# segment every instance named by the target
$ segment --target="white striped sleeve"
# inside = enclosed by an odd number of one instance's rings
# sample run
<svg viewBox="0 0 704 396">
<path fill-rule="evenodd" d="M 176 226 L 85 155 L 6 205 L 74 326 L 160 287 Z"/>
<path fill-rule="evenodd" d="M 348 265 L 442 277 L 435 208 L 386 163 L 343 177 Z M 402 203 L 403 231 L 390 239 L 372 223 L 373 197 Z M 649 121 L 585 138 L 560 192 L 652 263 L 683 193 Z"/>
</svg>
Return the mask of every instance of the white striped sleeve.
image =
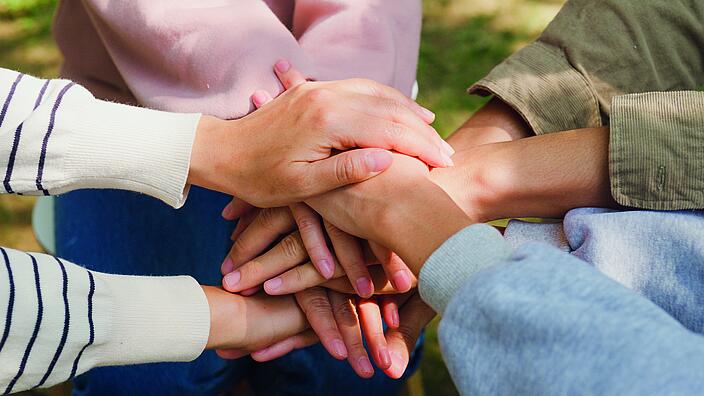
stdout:
<svg viewBox="0 0 704 396">
<path fill-rule="evenodd" d="M 205 347 L 209 333 L 210 315 L 207 300 L 201 288 L 192 277 L 141 277 L 109 275 L 90 271 L 52 256 L 0 248 L 0 340 L 0 395 L 57 384 L 97 366 L 136 364 L 166 361 L 189 361 L 195 359 Z"/>
<path fill-rule="evenodd" d="M 177 208 L 183 204 L 187 191 L 186 183 L 192 146 L 201 114 L 179 114 L 152 110 L 97 100 L 86 89 L 67 80 L 43 80 L 5 69 L 0 68 L 0 181 L 0 192 L 33 195 L 58 194 L 80 188 L 113 188 L 130 190 L 151 195 Z"/>
</svg>

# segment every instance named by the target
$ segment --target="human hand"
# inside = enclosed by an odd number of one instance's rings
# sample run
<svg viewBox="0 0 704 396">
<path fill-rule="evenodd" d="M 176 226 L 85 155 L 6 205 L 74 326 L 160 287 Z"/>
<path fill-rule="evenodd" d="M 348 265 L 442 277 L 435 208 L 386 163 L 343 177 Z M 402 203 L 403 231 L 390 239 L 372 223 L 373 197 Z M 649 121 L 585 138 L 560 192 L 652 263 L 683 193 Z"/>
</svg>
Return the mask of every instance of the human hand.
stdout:
<svg viewBox="0 0 704 396">
<path fill-rule="evenodd" d="M 329 259 L 333 265 L 331 278 L 338 278 L 347 275 L 351 282 L 337 281 L 325 283 L 327 279 L 321 276 L 308 261 L 311 243 L 305 245 L 303 237 L 305 232 L 311 232 L 311 226 L 320 223 L 318 214 L 309 209 L 312 218 L 306 220 L 294 219 L 292 212 L 286 208 L 265 209 L 257 211 L 253 219 L 243 214 L 240 203 L 236 202 L 230 214 L 241 215 L 241 220 L 233 234 L 234 244 L 222 267 L 224 289 L 233 292 L 241 292 L 263 284 L 267 293 L 277 295 L 293 293 L 306 288 L 323 284 L 328 287 L 348 292 L 350 284 L 354 286 L 354 292 L 367 298 L 376 293 L 407 292 L 416 282 L 415 277 L 399 257 L 381 246 L 354 238 L 326 222 L 325 227 L 335 252 Z M 320 244 L 327 250 L 325 234 L 314 242 Z M 274 247 L 268 250 L 269 245 L 283 237 Z M 367 265 L 382 264 L 371 268 Z M 316 232 L 323 233 L 319 227 Z M 300 227 L 305 223 L 309 227 Z M 300 231 L 294 231 L 298 225 Z"/>
<path fill-rule="evenodd" d="M 435 118 L 432 114 L 396 90 L 368 80 L 355 79 L 330 82 L 307 82 L 294 87 L 253 113 L 241 119 L 232 121 L 220 121 L 210 117 L 203 117 L 197 133 L 191 157 L 190 183 L 212 189 L 231 193 L 258 207 L 284 206 L 347 184 L 359 182 L 375 176 L 389 167 L 393 159 L 387 149 L 418 157 L 432 166 L 443 167 L 453 165 L 449 157 L 454 152 L 428 124 Z M 276 70 L 279 74 L 291 71 L 288 62 L 278 62 Z M 333 156 L 336 151 L 346 151 Z"/>
<path fill-rule="evenodd" d="M 260 295 L 248 297 L 232 294 L 215 287 L 202 286 L 210 307 L 211 319 L 210 333 L 206 348 L 213 349 L 239 351 L 240 355 L 261 349 L 306 331 L 309 327 L 306 317 L 297 305 L 295 300 L 289 296 L 274 296 Z M 233 357 L 234 353 L 230 353 L 229 357 Z"/>
</svg>

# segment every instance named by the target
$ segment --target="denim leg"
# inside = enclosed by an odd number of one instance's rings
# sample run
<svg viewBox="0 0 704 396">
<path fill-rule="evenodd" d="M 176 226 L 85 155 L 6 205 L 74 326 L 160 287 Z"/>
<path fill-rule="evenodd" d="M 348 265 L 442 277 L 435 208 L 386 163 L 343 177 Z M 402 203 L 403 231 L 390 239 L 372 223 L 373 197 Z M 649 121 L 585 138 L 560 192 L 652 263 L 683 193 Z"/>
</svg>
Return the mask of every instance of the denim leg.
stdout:
<svg viewBox="0 0 704 396">
<path fill-rule="evenodd" d="M 177 211 L 152 198 L 130 192 L 107 190 L 78 191 L 58 197 L 55 204 L 56 236 L 57 254 L 93 270 L 111 273 L 139 275 L 192 275 L 202 284 L 218 285 L 221 281 L 220 264 L 231 243 L 229 239 L 233 224 L 222 219 L 219 212 L 229 200 L 227 196 L 193 187 L 186 205 Z M 144 394 L 185 395 L 217 395 L 244 375 L 252 362 L 248 358 L 233 362 L 220 360 L 213 352 L 206 352 L 193 363 L 166 363 L 119 367 L 109 367 L 92 370 L 75 380 L 76 395 L 129 395 Z"/>
</svg>

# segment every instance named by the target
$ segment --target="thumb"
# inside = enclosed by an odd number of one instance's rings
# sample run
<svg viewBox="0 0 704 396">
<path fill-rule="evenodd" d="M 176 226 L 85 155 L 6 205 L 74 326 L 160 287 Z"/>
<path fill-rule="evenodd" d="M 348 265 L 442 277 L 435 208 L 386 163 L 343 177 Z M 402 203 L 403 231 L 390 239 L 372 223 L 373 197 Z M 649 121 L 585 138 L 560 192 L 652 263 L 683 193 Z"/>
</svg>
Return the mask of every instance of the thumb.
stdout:
<svg viewBox="0 0 704 396">
<path fill-rule="evenodd" d="M 344 152 L 326 159 L 311 163 L 312 171 L 312 177 L 308 180 L 314 180 L 316 185 L 312 187 L 311 195 L 318 195 L 338 188 L 346 185 L 361 182 L 377 175 L 388 169 L 393 162 L 393 156 L 389 151 L 380 149 L 357 149 Z"/>
</svg>

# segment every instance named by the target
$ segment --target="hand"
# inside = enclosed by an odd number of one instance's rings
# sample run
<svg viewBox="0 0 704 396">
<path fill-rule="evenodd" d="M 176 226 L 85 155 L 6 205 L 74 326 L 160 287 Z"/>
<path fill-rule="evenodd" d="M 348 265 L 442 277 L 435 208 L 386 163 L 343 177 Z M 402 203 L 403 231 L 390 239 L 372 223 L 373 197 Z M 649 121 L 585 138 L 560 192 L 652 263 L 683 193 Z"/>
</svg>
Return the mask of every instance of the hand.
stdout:
<svg viewBox="0 0 704 396">
<path fill-rule="evenodd" d="M 292 297 L 286 296 L 275 297 L 263 295 L 248 297 L 231 294 L 214 287 L 202 286 L 210 307 L 211 317 L 210 335 L 206 347 L 210 349 L 232 349 L 240 351 L 255 351 L 305 331 L 309 326 L 305 316 Z"/>
<path fill-rule="evenodd" d="M 305 201 L 328 221 L 348 233 L 372 241 L 397 253 L 415 274 L 430 255 L 443 242 L 457 231 L 472 223 L 471 219 L 457 206 L 445 192 L 428 178 L 428 168 L 416 159 L 396 154 L 393 166 L 386 172 L 378 177 L 359 184 L 345 187 L 310 199 Z"/>
<path fill-rule="evenodd" d="M 306 245 L 301 237 L 320 221 L 316 213 L 309 209 L 312 217 L 304 222 L 294 220 L 292 213 L 288 208 L 260 209 L 252 220 L 246 219 L 246 228 L 242 231 L 239 224 L 233 235 L 234 244 L 222 267 L 223 275 L 223 287 L 230 292 L 241 292 L 263 284 L 266 292 L 273 295 L 287 294 L 325 283 L 326 279 L 318 274 L 308 261 L 308 254 L 311 244 Z M 331 278 L 339 278 L 347 274 L 351 282 L 329 282 L 326 286 L 348 291 L 347 287 L 351 283 L 360 296 L 368 298 L 373 294 L 381 292 L 407 292 L 415 284 L 416 278 L 399 257 L 378 245 L 360 241 L 326 222 L 325 226 L 337 257 L 331 256 L 330 260 L 333 265 Z M 370 271 L 366 266 L 381 263 L 386 274 L 375 269 Z M 321 244 L 327 250 L 326 238 L 322 235 L 315 243 Z M 242 214 L 234 205 L 230 214 Z M 274 247 L 268 250 L 269 245 L 283 237 Z M 309 226 L 293 231 L 303 223 Z M 387 288 L 389 278 L 394 288 Z M 316 232 L 322 233 L 319 227 Z"/>
<path fill-rule="evenodd" d="M 333 82 L 306 82 L 287 91 L 267 105 L 240 120 L 223 121 L 203 116 L 197 133 L 191 158 L 190 183 L 229 193 L 259 207 L 284 206 L 347 184 L 359 182 L 375 176 L 389 167 L 393 159 L 387 150 L 393 150 L 417 157 L 433 166 L 440 167 L 453 165 L 449 157 L 454 152 L 428 124 L 435 116 L 396 90 L 371 81 L 357 79 Z M 278 62 L 276 70 L 279 74 L 291 71 L 288 62 Z M 351 150 L 333 156 L 334 151 Z"/>
<path fill-rule="evenodd" d="M 384 302 L 379 304 L 374 300 L 365 300 L 357 304 L 354 297 L 320 288 L 312 288 L 296 294 L 296 298 L 301 308 L 306 314 L 314 330 L 329 353 L 337 359 L 347 359 L 351 366 L 360 377 L 369 378 L 375 373 L 364 345 L 362 334 L 364 334 L 376 365 L 383 370 L 392 370 L 393 360 L 390 350 L 383 332 L 382 311 L 389 328 L 399 328 L 399 314 L 397 305 Z M 305 346 L 301 336 L 294 336 L 271 346 L 265 350 L 253 353 L 252 357 L 258 361 L 269 361 L 280 357 L 291 351 L 295 347 Z"/>
</svg>

